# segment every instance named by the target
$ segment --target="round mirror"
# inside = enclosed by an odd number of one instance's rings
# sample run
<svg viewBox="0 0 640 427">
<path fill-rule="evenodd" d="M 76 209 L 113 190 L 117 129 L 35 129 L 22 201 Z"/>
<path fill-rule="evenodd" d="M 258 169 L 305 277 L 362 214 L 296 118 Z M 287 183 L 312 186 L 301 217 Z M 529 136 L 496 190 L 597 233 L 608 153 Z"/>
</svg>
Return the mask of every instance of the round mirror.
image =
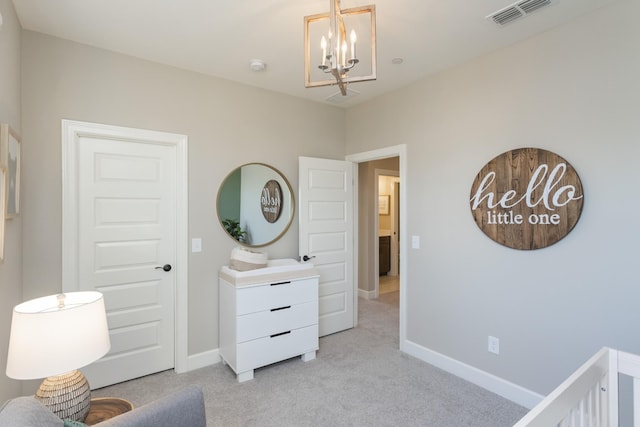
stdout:
<svg viewBox="0 0 640 427">
<path fill-rule="evenodd" d="M 246 246 L 257 247 L 268 245 L 278 240 L 288 229 L 293 219 L 295 206 L 292 188 L 286 178 L 276 169 L 265 164 L 257 163 L 250 163 L 238 167 L 227 176 L 220 187 L 217 198 L 217 210 L 218 218 L 223 228 L 231 238 Z"/>
</svg>

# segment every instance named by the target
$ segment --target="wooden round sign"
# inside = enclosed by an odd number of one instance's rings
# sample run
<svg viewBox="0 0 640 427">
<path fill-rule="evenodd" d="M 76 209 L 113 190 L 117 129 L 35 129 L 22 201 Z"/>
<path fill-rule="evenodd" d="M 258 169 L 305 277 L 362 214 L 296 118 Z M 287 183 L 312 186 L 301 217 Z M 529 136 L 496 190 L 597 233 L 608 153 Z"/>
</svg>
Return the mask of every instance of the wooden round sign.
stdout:
<svg viewBox="0 0 640 427">
<path fill-rule="evenodd" d="M 580 216 L 584 200 L 583 190 L 579 176 L 570 164 L 560 156 L 546 150 L 534 148 L 522 148 L 506 152 L 496 157 L 481 169 L 474 180 L 471 190 L 470 205 L 472 214 L 477 225 L 489 238 L 507 247 L 524 250 L 540 249 L 552 245 L 566 236 L 575 226 Z"/>
<path fill-rule="evenodd" d="M 282 192 L 280 184 L 275 180 L 270 180 L 265 185 L 262 191 L 261 198 L 261 208 L 264 218 L 270 223 L 276 222 L 280 216 L 282 205 Z"/>
</svg>

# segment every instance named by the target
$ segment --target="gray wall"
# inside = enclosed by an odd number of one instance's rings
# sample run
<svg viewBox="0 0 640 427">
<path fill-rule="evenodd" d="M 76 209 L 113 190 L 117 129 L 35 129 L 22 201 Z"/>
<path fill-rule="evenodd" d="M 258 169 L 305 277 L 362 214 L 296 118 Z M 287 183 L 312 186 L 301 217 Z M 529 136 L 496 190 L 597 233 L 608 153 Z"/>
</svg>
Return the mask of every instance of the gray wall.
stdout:
<svg viewBox="0 0 640 427">
<path fill-rule="evenodd" d="M 22 291 L 21 287 L 22 273 L 22 218 L 19 216 L 5 222 L 5 255 L 4 262 L 0 263 L 0 373 L 0 403 L 20 392 L 20 382 L 9 379 L 4 374 L 10 331 L 10 326 L 13 307 L 22 301 Z M 0 80 L 0 123 L 6 123 L 21 134 L 21 111 L 20 88 L 21 84 L 20 69 L 20 56 L 21 28 L 12 4 L 11 0 L 0 0 L 0 12 L 3 18 L 3 24 L 0 28 Z"/>
<path fill-rule="evenodd" d="M 407 234 L 422 236 L 422 249 L 409 249 L 407 287 L 408 341 L 545 395 L 603 345 L 639 354 L 640 292 L 637 268 L 639 228 L 640 138 L 640 50 L 639 1 L 626 1 L 585 16 L 569 24 L 478 59 L 347 111 L 347 154 L 405 143 L 408 151 L 407 204 Z M 556 245 L 536 251 L 511 250 L 488 239 L 477 227 L 470 214 L 469 195 L 474 177 L 487 162 L 504 151 L 528 145 L 554 151 L 569 161 L 581 177 L 585 195 L 584 211 L 575 229 Z M 487 335 L 499 337 L 501 353 L 498 357 L 487 352 Z"/>
<path fill-rule="evenodd" d="M 189 255 L 189 349 L 189 356 L 218 349 L 217 270 L 227 262 L 234 243 L 218 223 L 215 205 L 219 185 L 232 169 L 246 162 L 263 162 L 278 168 L 290 181 L 296 193 L 298 186 L 297 159 L 299 155 L 344 159 L 344 140 L 327 139 L 325 129 L 327 122 L 337 127 L 339 135 L 344 133 L 344 112 L 339 109 L 241 85 L 195 73 L 153 63 L 31 32 L 25 31 L 22 36 L 24 152 L 24 263 L 23 282 L 25 299 L 57 292 L 61 289 L 61 118 L 186 134 L 189 138 L 189 238 L 202 237 L 203 252 Z M 272 258 L 298 257 L 298 230 L 296 218 L 289 232 L 278 242 L 262 249 Z"/>
</svg>

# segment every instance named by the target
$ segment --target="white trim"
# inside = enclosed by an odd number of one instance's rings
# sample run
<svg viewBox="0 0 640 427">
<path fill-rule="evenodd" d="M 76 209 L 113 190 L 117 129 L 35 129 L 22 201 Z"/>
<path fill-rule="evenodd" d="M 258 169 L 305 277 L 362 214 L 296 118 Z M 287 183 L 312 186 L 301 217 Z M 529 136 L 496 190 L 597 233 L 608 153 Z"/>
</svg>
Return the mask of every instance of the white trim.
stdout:
<svg viewBox="0 0 640 427">
<path fill-rule="evenodd" d="M 398 144 L 400 145 L 391 146 L 365 152 L 357 153 L 348 155 L 344 158 L 347 160 L 355 163 L 359 163 L 383 159 L 400 156 L 402 154 L 406 154 L 406 144 Z"/>
<path fill-rule="evenodd" d="M 452 358 L 419 345 L 410 341 L 406 341 L 404 347 L 404 351 L 410 355 L 435 366 L 474 384 L 501 396 L 529 409 L 533 408 L 545 397 L 494 375 L 481 370 Z"/>
<path fill-rule="evenodd" d="M 177 178 L 176 189 L 176 255 L 179 268 L 177 272 L 177 281 L 175 306 L 176 310 L 175 329 L 175 372 L 180 373 L 188 372 L 188 288 L 189 284 L 188 277 L 189 252 L 188 223 L 189 202 L 188 197 L 189 192 L 188 169 L 188 136 L 174 134 L 178 140 L 176 144 L 176 174 Z"/>
<path fill-rule="evenodd" d="M 77 269 L 75 267 L 74 263 L 69 260 L 78 260 L 78 246 L 77 242 L 78 238 L 77 228 L 78 218 L 77 212 L 78 200 L 76 176 L 77 154 L 74 148 L 76 140 L 76 134 L 75 127 L 71 126 L 75 123 L 63 119 L 62 122 L 62 280 L 63 286 L 77 285 L 79 282 Z"/>
<path fill-rule="evenodd" d="M 408 253 L 407 238 L 407 211 L 406 204 L 408 199 L 406 194 L 407 184 L 407 148 L 406 143 L 375 150 L 349 155 L 344 159 L 355 163 L 359 163 L 399 156 L 400 196 L 400 224 L 402 224 L 400 232 L 400 253 L 406 256 L 401 256 L 400 263 L 400 281 L 399 316 L 399 336 L 400 350 L 405 351 L 406 344 L 407 288 L 406 283 L 408 267 L 406 254 Z M 357 239 L 358 235 L 358 227 L 354 223 L 354 238 Z M 354 188 L 355 197 L 357 197 L 358 188 L 356 179 L 356 185 Z M 358 263 L 356 257 L 356 262 L 354 266 L 355 271 L 357 271 Z M 354 285 L 357 291 L 357 280 Z"/>
<path fill-rule="evenodd" d="M 353 219 L 352 223 L 353 237 L 351 242 L 353 249 L 352 269 L 353 285 L 354 289 L 353 296 L 353 327 L 358 326 L 358 314 L 359 310 L 358 305 L 359 289 L 358 285 L 359 281 L 359 273 L 358 262 L 359 256 L 358 233 L 358 223 L 357 219 L 359 214 L 358 177 L 358 167 L 357 163 L 352 163 L 352 205 Z"/>
<path fill-rule="evenodd" d="M 358 297 L 368 300 L 376 299 L 377 297 L 375 291 L 368 291 L 358 288 L 358 293 L 357 291 Z"/>
<path fill-rule="evenodd" d="M 373 223 L 373 229 L 375 233 L 375 237 L 373 240 L 374 252 L 374 260 L 373 265 L 369 272 L 372 274 L 374 284 L 373 291 L 374 298 L 379 298 L 379 272 L 380 268 L 379 245 L 379 209 L 378 205 L 379 195 L 379 173 L 380 169 L 374 169 L 374 193 L 373 197 L 374 203 L 374 211 L 372 215 L 374 220 Z"/>
<path fill-rule="evenodd" d="M 62 119 L 62 126 L 62 277 L 64 290 L 78 288 L 78 274 L 73 261 L 78 259 L 77 211 L 75 208 L 78 202 L 76 175 L 77 156 L 75 148 L 78 136 L 95 135 L 119 138 L 135 139 L 142 143 L 152 140 L 176 147 L 176 266 L 175 313 L 174 338 L 174 370 L 179 373 L 186 372 L 188 368 L 188 137 L 185 135 L 77 121 Z"/>
<path fill-rule="evenodd" d="M 223 361 L 219 353 L 219 349 L 214 349 L 195 354 L 188 356 L 187 365 L 187 371 L 191 371 L 199 369 L 213 365 Z"/>
</svg>

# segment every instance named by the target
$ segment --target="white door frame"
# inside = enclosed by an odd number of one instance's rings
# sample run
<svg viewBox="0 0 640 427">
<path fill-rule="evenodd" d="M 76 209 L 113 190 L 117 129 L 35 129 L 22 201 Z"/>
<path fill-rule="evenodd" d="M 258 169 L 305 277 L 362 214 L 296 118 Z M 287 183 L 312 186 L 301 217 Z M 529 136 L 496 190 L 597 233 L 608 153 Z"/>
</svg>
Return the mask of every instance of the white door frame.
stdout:
<svg viewBox="0 0 640 427">
<path fill-rule="evenodd" d="M 134 140 L 138 143 L 158 143 L 176 146 L 176 257 L 178 268 L 176 270 L 174 344 L 174 368 L 177 373 L 188 372 L 188 154 L 187 147 L 189 138 L 185 135 L 62 119 L 62 268 L 62 281 L 64 290 L 78 289 L 78 275 L 74 264 L 78 253 L 77 212 L 78 197 L 77 168 L 77 152 L 75 143 L 79 137 L 94 136 L 105 138 L 123 138 Z"/>
<path fill-rule="evenodd" d="M 406 283 L 408 263 L 407 230 L 407 211 L 406 204 L 408 199 L 406 194 L 407 188 L 407 148 L 406 144 L 402 144 L 369 151 L 348 155 L 345 159 L 356 164 L 359 163 L 383 159 L 393 157 L 399 157 L 399 175 L 401 184 L 400 189 L 400 224 L 403 224 L 400 231 L 400 253 L 406 254 L 400 258 L 400 282 L 399 315 L 399 345 L 401 351 L 406 351 L 406 311 L 407 289 Z M 354 213 L 357 222 L 359 207 L 358 206 L 358 175 L 356 171 L 354 174 Z M 354 245 L 355 251 L 354 276 L 354 299 L 357 300 L 358 290 L 358 282 L 357 278 L 358 264 L 358 255 L 357 251 L 358 245 Z M 358 242 L 358 227 L 356 222 L 354 225 L 354 242 Z M 354 314 L 357 319 L 357 305 L 355 305 Z"/>
</svg>

